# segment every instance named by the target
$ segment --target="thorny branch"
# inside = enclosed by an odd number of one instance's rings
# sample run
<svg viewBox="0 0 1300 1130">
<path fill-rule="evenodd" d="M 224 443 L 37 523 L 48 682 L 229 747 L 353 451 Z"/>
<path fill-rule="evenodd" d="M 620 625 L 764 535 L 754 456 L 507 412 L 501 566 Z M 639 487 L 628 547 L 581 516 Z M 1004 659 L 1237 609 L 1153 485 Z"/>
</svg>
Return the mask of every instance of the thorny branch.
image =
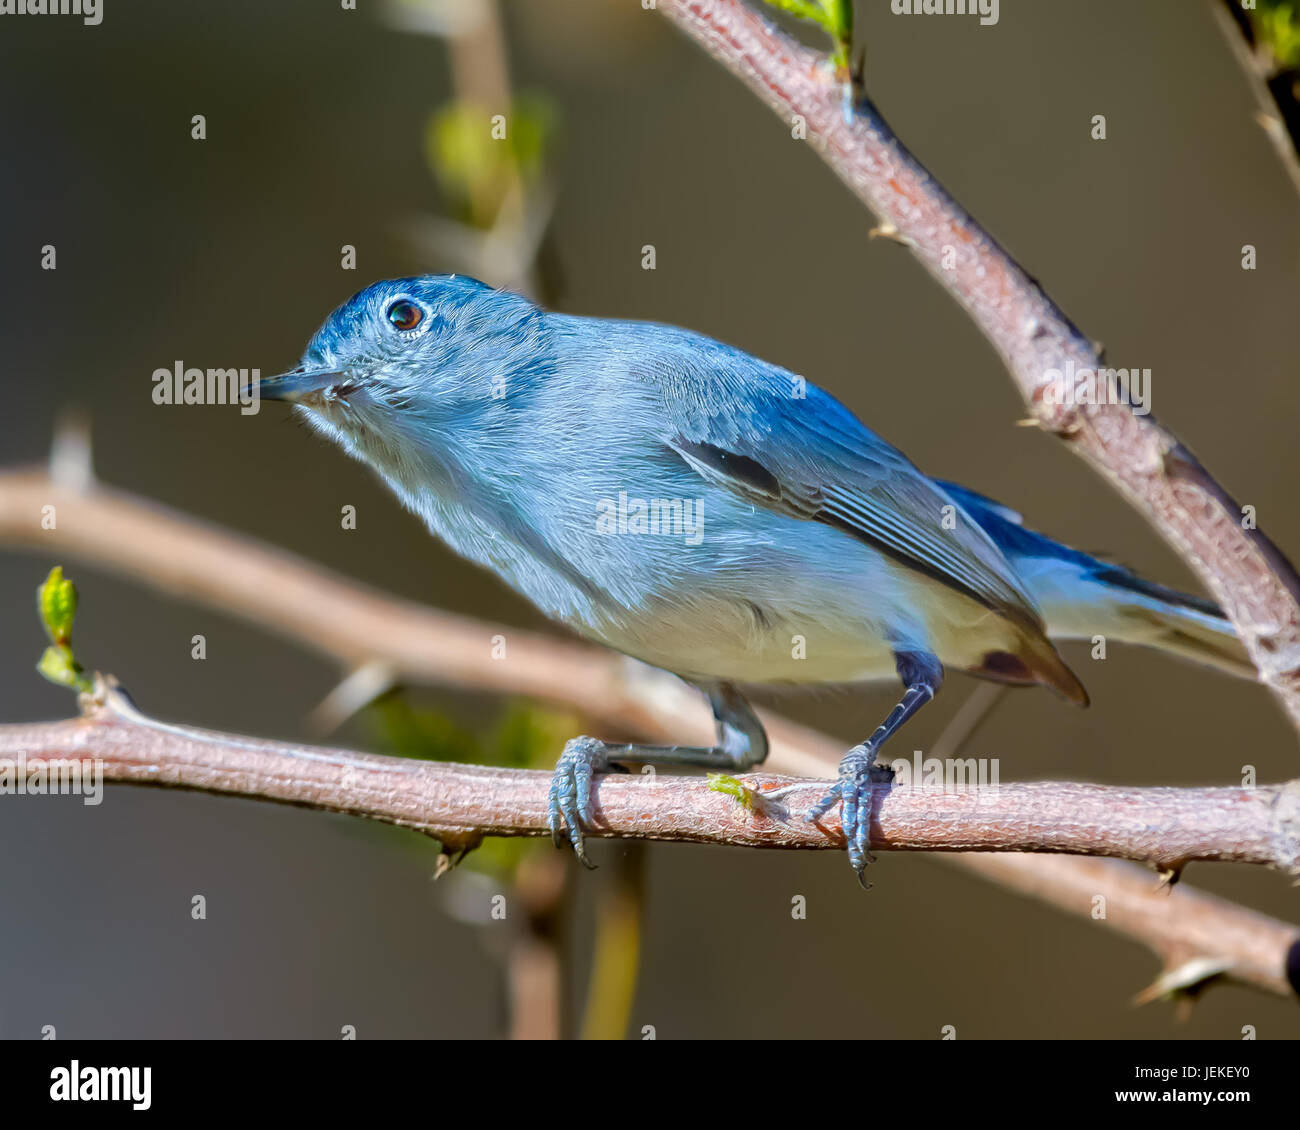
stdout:
<svg viewBox="0 0 1300 1130">
<path fill-rule="evenodd" d="M 1032 277 L 954 200 L 893 134 L 874 105 L 854 92 L 846 102 L 847 75 L 835 73 L 826 56 L 798 43 L 740 0 L 659 0 L 658 8 L 717 60 L 740 77 L 784 120 L 803 119 L 809 141 L 837 175 L 964 308 L 1001 357 L 1041 427 L 1059 436 L 1118 488 L 1195 570 L 1230 618 L 1264 681 L 1300 728 L 1300 576 L 1260 529 L 1244 527 L 1242 509 L 1171 432 L 1121 403 L 1089 404 L 1061 403 L 1047 391 L 1072 362 L 1076 372 L 1104 368 L 1102 354 L 1052 302 Z"/>
<path fill-rule="evenodd" d="M 541 835 L 547 833 L 548 772 L 435 762 L 272 741 L 160 722 L 140 712 L 110 680 L 100 680 L 80 718 L 60 722 L 0 725 L 0 757 L 100 759 L 105 779 L 259 798 L 381 820 L 432 834 L 453 851 L 474 845 L 483 835 Z M 1051 782 L 950 790 L 921 786 L 879 786 L 872 848 L 892 850 L 1058 852 L 1124 857 L 1175 869 L 1194 859 L 1264 864 L 1291 870 L 1300 866 L 1300 785 L 1247 788 L 1130 788 Z M 592 835 L 769 848 L 829 848 L 843 846 L 836 817 L 813 824 L 798 816 L 826 791 L 830 781 L 756 774 L 741 776 L 748 804 L 714 790 L 700 777 L 614 774 L 600 778 Z"/>
</svg>

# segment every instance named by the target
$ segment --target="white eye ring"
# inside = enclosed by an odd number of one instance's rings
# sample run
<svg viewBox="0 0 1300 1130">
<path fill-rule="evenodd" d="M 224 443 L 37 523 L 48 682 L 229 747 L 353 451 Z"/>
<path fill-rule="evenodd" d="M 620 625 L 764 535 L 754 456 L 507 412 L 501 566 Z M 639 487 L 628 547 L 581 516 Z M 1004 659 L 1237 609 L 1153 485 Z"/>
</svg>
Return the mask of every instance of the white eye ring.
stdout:
<svg viewBox="0 0 1300 1130">
<path fill-rule="evenodd" d="M 399 298 L 391 303 L 385 311 L 385 318 L 394 329 L 401 333 L 409 333 L 417 329 L 424 324 L 427 318 L 427 314 L 423 307 L 408 298 Z"/>
</svg>

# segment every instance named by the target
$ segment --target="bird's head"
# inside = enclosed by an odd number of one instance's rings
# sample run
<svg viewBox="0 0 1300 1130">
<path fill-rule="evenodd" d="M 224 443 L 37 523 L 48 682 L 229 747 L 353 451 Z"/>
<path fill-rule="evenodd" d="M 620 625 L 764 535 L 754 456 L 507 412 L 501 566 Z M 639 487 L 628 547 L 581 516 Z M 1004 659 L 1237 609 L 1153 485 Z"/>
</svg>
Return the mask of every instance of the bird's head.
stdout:
<svg viewBox="0 0 1300 1130">
<path fill-rule="evenodd" d="M 474 421 L 488 417 L 504 399 L 503 389 L 518 388 L 543 362 L 541 310 L 527 300 L 463 276 L 424 276 L 374 283 L 336 309 L 313 336 L 297 369 L 258 381 L 258 396 L 292 402 L 315 426 L 357 454 L 382 465 L 385 450 L 399 459 L 442 448 L 471 429 Z"/>
</svg>

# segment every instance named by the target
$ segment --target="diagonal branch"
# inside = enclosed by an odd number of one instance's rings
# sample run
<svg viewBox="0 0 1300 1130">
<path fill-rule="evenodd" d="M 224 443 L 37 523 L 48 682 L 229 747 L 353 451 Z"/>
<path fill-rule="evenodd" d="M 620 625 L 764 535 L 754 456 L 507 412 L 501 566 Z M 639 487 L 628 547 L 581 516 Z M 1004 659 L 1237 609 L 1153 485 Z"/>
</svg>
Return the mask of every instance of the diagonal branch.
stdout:
<svg viewBox="0 0 1300 1130">
<path fill-rule="evenodd" d="M 1171 891 L 1155 889 L 1139 868 L 1114 859 L 1035 856 L 1033 870 L 1018 865 L 1025 857 L 988 854 L 963 858 L 966 865 L 976 873 L 1067 910 L 1098 921 L 1154 950 L 1162 962 L 1162 973 L 1137 1003 L 1177 990 L 1195 989 L 1217 975 L 1280 995 L 1300 995 L 1300 929 L 1182 884 Z"/>
<path fill-rule="evenodd" d="M 975 222 L 896 138 L 872 103 L 861 98 L 846 115 L 845 85 L 823 55 L 798 43 L 739 0 L 659 0 L 658 7 L 697 43 L 746 82 L 782 119 L 803 118 L 808 140 L 841 179 L 965 309 L 1002 358 L 1041 427 L 1056 434 L 1116 486 L 1197 572 L 1231 619 L 1265 682 L 1300 727 L 1300 578 L 1281 552 L 1257 529 L 1243 527 L 1243 510 L 1171 432 L 1121 403 L 1065 404 L 1049 393 L 1072 363 L 1075 372 L 1106 367 L 1099 350 L 1067 319 L 1029 274 Z"/>
</svg>

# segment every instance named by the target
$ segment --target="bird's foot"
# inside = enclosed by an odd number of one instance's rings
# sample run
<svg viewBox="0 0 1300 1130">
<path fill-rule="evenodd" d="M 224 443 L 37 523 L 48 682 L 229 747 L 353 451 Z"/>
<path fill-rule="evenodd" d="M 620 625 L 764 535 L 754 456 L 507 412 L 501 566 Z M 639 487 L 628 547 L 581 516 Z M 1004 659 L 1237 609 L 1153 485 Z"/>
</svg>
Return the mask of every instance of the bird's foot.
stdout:
<svg viewBox="0 0 1300 1130">
<path fill-rule="evenodd" d="M 876 765 L 877 749 L 868 743 L 863 743 L 850 750 L 840 762 L 837 783 L 807 814 L 807 820 L 815 823 L 838 802 L 841 806 L 841 826 L 846 842 L 850 864 L 864 889 L 870 889 L 864 877 L 865 867 L 875 859 L 870 852 L 870 823 L 872 814 L 875 784 L 891 782 L 894 774 L 889 767 Z"/>
<path fill-rule="evenodd" d="M 593 775 L 609 768 L 608 747 L 599 740 L 584 736 L 575 738 L 567 742 L 555 769 L 548 795 L 548 823 L 553 841 L 558 848 L 566 837 L 579 860 L 588 868 L 594 867 L 585 852 L 584 826 L 590 825 L 592 817 L 591 786 Z"/>
</svg>

